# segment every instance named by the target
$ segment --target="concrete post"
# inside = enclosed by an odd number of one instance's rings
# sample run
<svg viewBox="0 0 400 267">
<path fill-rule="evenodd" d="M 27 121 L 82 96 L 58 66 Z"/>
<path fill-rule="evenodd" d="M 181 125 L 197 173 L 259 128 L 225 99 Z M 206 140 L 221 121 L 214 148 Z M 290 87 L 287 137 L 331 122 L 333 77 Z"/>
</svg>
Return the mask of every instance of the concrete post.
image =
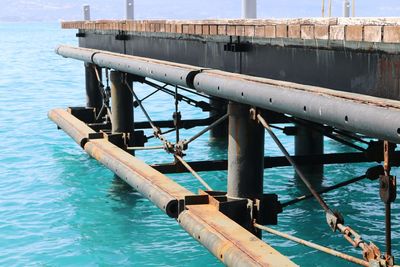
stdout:
<svg viewBox="0 0 400 267">
<path fill-rule="evenodd" d="M 257 0 L 242 0 L 242 18 L 247 19 L 253 19 L 257 18 Z"/>
<path fill-rule="evenodd" d="M 112 133 L 129 133 L 133 132 L 134 128 L 133 107 L 133 96 L 124 81 L 124 74 L 118 71 L 111 71 L 110 77 L 111 85 L 111 98 L 112 120 Z"/>
<path fill-rule="evenodd" d="M 350 17 L 350 4 L 349 0 L 344 0 L 343 3 L 343 17 Z"/>
<path fill-rule="evenodd" d="M 233 102 L 229 102 L 228 106 L 229 118 L 228 162 L 228 198 L 249 198 L 251 199 L 260 198 L 263 194 L 264 152 L 264 128 L 255 121 L 250 119 L 249 106 Z"/>
<path fill-rule="evenodd" d="M 95 69 L 95 67 L 97 68 L 100 78 L 101 80 L 102 75 L 101 68 L 97 67 L 95 65 L 89 63 L 85 63 L 85 74 L 86 96 L 86 107 L 93 108 L 95 108 L 96 114 L 99 112 L 102 106 L 103 101 L 102 100 L 102 96 L 100 92 L 99 84 Z"/>
<path fill-rule="evenodd" d="M 84 19 L 85 21 L 89 21 L 90 19 L 90 6 L 88 5 L 84 5 L 83 7 L 83 11 Z"/>
<path fill-rule="evenodd" d="M 306 155 L 318 155 L 323 154 L 324 148 L 323 135 L 310 129 L 300 125 L 296 125 L 297 129 L 297 132 L 295 136 L 295 156 Z M 312 183 L 317 187 L 321 185 L 323 177 L 324 166 L 321 164 L 317 165 L 300 165 L 299 167 L 307 178 L 309 177 Z M 297 176 L 296 174 L 296 178 L 301 179 Z"/>
<path fill-rule="evenodd" d="M 126 19 L 129 20 L 134 20 L 134 0 L 126 0 Z"/>
</svg>

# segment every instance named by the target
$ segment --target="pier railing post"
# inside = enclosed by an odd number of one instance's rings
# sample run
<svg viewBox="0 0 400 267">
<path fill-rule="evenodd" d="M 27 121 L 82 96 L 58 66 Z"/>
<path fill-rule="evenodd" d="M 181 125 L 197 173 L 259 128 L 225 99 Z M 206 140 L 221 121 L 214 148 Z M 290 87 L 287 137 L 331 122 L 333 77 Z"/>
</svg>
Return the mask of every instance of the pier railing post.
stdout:
<svg viewBox="0 0 400 267">
<path fill-rule="evenodd" d="M 90 15 L 90 6 L 88 5 L 84 5 L 83 8 L 83 13 L 84 19 L 85 21 L 89 21 L 91 16 Z"/>
<path fill-rule="evenodd" d="M 126 19 L 129 20 L 134 20 L 134 0 L 126 0 Z"/>
<path fill-rule="evenodd" d="M 85 63 L 85 77 L 86 99 L 86 107 L 95 109 L 96 114 L 99 112 L 102 106 L 102 97 L 99 86 L 99 82 L 97 77 L 95 68 L 97 68 L 97 72 L 99 76 L 100 80 L 102 76 L 101 68 L 98 67 L 90 63 Z"/>
<path fill-rule="evenodd" d="M 257 18 L 257 0 L 242 0 L 242 18 L 249 19 L 253 19 Z"/>
<path fill-rule="evenodd" d="M 250 200 L 260 199 L 263 195 L 264 152 L 264 128 L 255 121 L 250 118 L 250 107 L 246 105 L 233 102 L 229 102 L 228 106 L 229 118 L 228 156 L 228 176 L 227 195 L 228 199 L 252 199 Z M 243 216 L 245 216 L 245 212 L 242 212 Z"/>
<path fill-rule="evenodd" d="M 312 130 L 304 126 L 297 124 L 296 127 L 297 129 L 295 137 L 295 156 L 310 155 L 321 155 L 324 151 L 324 147 L 323 134 Z M 324 168 L 323 164 L 314 164 L 310 163 L 309 165 L 299 165 L 299 167 L 306 176 L 311 178 L 311 182 L 316 183 L 313 185 L 317 186 L 321 184 L 323 178 Z"/>
<path fill-rule="evenodd" d="M 343 3 L 343 17 L 350 17 L 350 1 L 348 0 L 344 0 Z"/>
<path fill-rule="evenodd" d="M 125 74 L 121 72 L 117 71 L 111 71 L 110 77 L 111 85 L 111 92 L 112 124 L 112 133 L 132 133 L 134 130 L 133 105 L 133 96 L 131 92 L 125 83 Z"/>
</svg>

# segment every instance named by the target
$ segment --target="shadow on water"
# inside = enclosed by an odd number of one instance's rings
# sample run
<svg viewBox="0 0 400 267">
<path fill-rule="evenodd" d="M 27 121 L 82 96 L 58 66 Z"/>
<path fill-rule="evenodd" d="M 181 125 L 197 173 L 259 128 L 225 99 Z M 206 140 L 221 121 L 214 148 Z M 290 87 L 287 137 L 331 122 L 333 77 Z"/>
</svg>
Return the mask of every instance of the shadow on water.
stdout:
<svg viewBox="0 0 400 267">
<path fill-rule="evenodd" d="M 115 201 L 117 201 L 124 205 L 118 208 L 119 209 L 132 209 L 135 207 L 137 200 L 143 198 L 141 195 L 128 184 L 116 175 L 113 175 L 113 178 L 111 182 L 110 187 L 108 191 L 107 197 Z"/>
</svg>

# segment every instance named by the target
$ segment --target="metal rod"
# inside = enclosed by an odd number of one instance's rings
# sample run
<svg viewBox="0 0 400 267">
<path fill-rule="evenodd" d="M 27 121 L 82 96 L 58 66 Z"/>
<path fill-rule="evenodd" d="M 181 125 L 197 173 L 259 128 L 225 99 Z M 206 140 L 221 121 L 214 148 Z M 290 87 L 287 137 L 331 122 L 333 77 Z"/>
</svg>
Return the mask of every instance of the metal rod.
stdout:
<svg viewBox="0 0 400 267">
<path fill-rule="evenodd" d="M 385 230 L 386 250 L 386 254 L 389 256 L 393 255 L 392 254 L 392 247 L 391 228 L 391 203 L 385 203 Z"/>
<path fill-rule="evenodd" d="M 328 0 L 328 17 L 331 17 L 332 13 L 332 0 Z"/>
<path fill-rule="evenodd" d="M 350 4 L 349 0 L 343 0 L 343 17 L 350 17 Z"/>
<path fill-rule="evenodd" d="M 267 122 L 266 121 L 259 113 L 257 116 L 257 118 L 259 121 L 264 127 L 268 132 L 281 151 L 287 159 L 294 169 L 297 174 L 301 179 L 318 202 L 325 211 L 325 212 L 329 212 L 333 214 L 333 213 L 326 203 L 321 197 L 315 190 L 311 184 L 298 167 L 297 165 L 289 154 L 288 152 L 274 133 Z"/>
<path fill-rule="evenodd" d="M 127 87 L 131 92 L 136 101 L 141 109 L 143 113 L 147 119 L 153 130 L 156 132 L 159 130 L 154 124 L 146 110 L 142 104 L 141 100 L 138 97 L 125 78 L 125 83 Z"/>
<path fill-rule="evenodd" d="M 325 17 L 325 0 L 322 0 L 322 6 L 321 11 L 322 17 Z"/>
<path fill-rule="evenodd" d="M 364 266 L 368 267 L 369 263 L 366 261 L 352 256 L 320 245 L 304 240 L 288 234 L 281 232 L 265 226 L 260 225 L 256 223 L 254 226 L 259 229 L 267 232 L 281 237 L 303 245 L 320 251 L 343 259 L 350 262 Z"/>
<path fill-rule="evenodd" d="M 226 114 L 224 115 L 210 125 L 205 128 L 185 142 L 185 144 L 188 144 L 192 142 L 198 138 L 211 129 L 215 127 L 220 124 L 229 117 L 229 114 Z"/>
<path fill-rule="evenodd" d="M 356 8 L 355 4 L 355 0 L 352 0 L 352 17 L 355 17 L 355 8 Z"/>
<path fill-rule="evenodd" d="M 162 149 L 165 147 L 161 146 L 147 146 L 145 147 L 127 147 L 127 150 L 155 150 Z"/>
<path fill-rule="evenodd" d="M 352 179 L 342 182 L 337 184 L 318 191 L 317 193 L 319 194 L 323 194 L 331 191 L 348 185 L 353 183 L 357 182 L 366 178 L 366 175 L 361 175 L 363 176 L 356 177 Z M 313 196 L 312 194 L 309 194 L 301 196 L 295 198 L 295 199 L 282 203 L 282 207 L 286 207 L 295 204 L 304 200 L 312 198 Z"/>
<path fill-rule="evenodd" d="M 205 180 L 200 177 L 190 166 L 186 161 L 184 161 L 182 157 L 178 155 L 175 155 L 175 158 L 179 160 L 183 165 L 184 167 L 188 169 L 195 178 L 209 191 L 213 191 L 213 190 L 205 181 Z"/>
</svg>

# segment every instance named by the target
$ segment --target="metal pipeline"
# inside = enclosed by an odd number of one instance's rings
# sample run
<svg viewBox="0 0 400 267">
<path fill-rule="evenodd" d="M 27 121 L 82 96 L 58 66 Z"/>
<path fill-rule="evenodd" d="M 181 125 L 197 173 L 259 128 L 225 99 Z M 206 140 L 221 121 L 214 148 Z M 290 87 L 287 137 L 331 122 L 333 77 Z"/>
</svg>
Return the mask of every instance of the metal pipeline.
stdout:
<svg viewBox="0 0 400 267">
<path fill-rule="evenodd" d="M 98 139 L 96 140 L 92 140 L 86 144 L 84 148 L 87 153 L 111 170 L 118 176 L 151 201 L 169 216 L 174 218 L 178 217 L 179 209 L 179 200 L 183 200 L 186 195 L 191 195 L 193 193 L 171 180 L 142 161 L 126 152 L 104 139 Z"/>
<path fill-rule="evenodd" d="M 211 205 L 194 205 L 186 207 L 188 208 L 180 214 L 178 221 L 183 228 L 202 244 L 222 262 L 227 266 L 274 266 L 278 267 L 291 266 L 298 266 L 267 244 L 224 215 Z"/>
<path fill-rule="evenodd" d="M 281 113 L 292 115 L 299 118 L 336 127 L 348 131 L 361 133 L 366 135 L 395 143 L 400 143 L 400 103 L 396 101 L 327 89 L 318 87 L 249 76 L 207 69 L 164 61 L 126 55 L 98 50 L 65 46 L 59 46 L 56 50 L 57 54 L 95 64 L 101 67 L 106 67 L 144 77 L 148 77 L 166 83 L 188 87 L 209 95 Z"/>
<path fill-rule="evenodd" d="M 91 133 L 95 133 L 95 131 L 90 128 L 83 122 L 78 119 L 65 110 L 63 109 L 56 109 L 49 111 L 48 116 L 58 127 L 62 129 L 83 148 L 88 140 L 88 135 Z"/>
<path fill-rule="evenodd" d="M 323 88 L 255 77 L 212 70 L 205 70 L 196 75 L 193 82 L 196 90 L 207 94 L 277 112 L 292 115 L 299 118 L 336 127 L 348 131 L 361 133 L 366 135 L 395 143 L 400 143 L 400 103 L 396 101 L 327 89 Z"/>
<path fill-rule="evenodd" d="M 71 58 L 95 64 L 101 67 L 109 68 L 143 77 L 147 77 L 156 80 L 171 84 L 178 85 L 186 87 L 193 88 L 193 84 L 191 83 L 195 74 L 202 70 L 202 68 L 186 65 L 140 57 L 133 56 L 92 49 L 74 47 L 62 45 L 56 48 L 55 52 L 64 57 Z"/>
<path fill-rule="evenodd" d="M 179 211 L 179 201 L 184 199 L 185 195 L 193 195 L 193 193 L 171 180 L 166 176 L 151 167 L 142 161 L 138 159 L 114 145 L 106 139 L 100 139 L 88 140 L 89 133 L 95 133 L 92 129 L 66 111 L 59 109 L 49 111 L 49 118 L 53 121 L 79 144 L 83 147 L 86 152 L 104 165 L 125 181 L 144 196 L 150 200 L 170 217 L 177 218 Z"/>
</svg>

